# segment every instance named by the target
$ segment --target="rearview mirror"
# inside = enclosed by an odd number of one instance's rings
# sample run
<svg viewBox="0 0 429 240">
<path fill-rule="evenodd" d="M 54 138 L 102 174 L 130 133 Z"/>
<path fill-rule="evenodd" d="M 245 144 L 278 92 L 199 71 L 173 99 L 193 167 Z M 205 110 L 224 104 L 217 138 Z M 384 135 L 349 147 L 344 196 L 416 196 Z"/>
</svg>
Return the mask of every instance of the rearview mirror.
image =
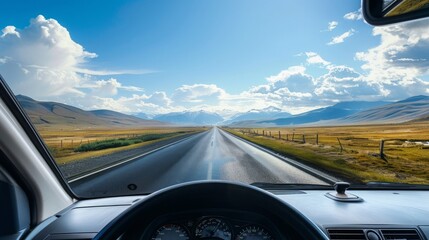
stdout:
<svg viewBox="0 0 429 240">
<path fill-rule="evenodd" d="M 362 9 L 363 15 L 365 19 L 369 24 L 377 26 L 407 21 L 428 17 L 429 17 L 429 0 L 362 0 Z"/>
</svg>

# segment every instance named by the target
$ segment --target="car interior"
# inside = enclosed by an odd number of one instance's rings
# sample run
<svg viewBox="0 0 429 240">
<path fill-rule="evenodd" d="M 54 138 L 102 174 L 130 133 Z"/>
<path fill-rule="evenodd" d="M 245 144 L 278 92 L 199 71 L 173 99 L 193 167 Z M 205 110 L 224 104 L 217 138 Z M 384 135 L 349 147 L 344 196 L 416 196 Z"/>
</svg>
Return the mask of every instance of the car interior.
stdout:
<svg viewBox="0 0 429 240">
<path fill-rule="evenodd" d="M 323 178 L 329 184 L 299 184 L 281 183 L 271 184 L 257 183 L 249 184 L 226 180 L 204 180 L 188 181 L 165 187 L 147 194 L 125 194 L 121 196 L 78 196 L 65 178 L 33 124 L 7 83 L 8 79 L 0 78 L 0 207 L 0 239 L 8 240 L 16 239 L 53 240 L 72 239 L 76 240 L 99 239 L 147 239 L 162 240 L 196 239 L 219 240 L 293 239 L 404 240 L 429 239 L 429 188 L 425 185 L 414 185 L 403 183 L 371 182 L 364 185 L 354 185 L 335 179 Z M 389 1 L 389 8 L 381 7 L 387 3 L 380 0 L 362 0 L 362 13 L 366 23 L 376 26 L 396 24 L 407 21 L 412 21 L 429 16 L 429 11 L 425 6 L 399 11 L 397 5 L 405 6 L 419 1 L 403 0 Z M 130 183 L 129 190 L 141 187 Z M 296 166 L 306 172 L 305 167 Z M 277 153 L 268 152 L 271 156 Z"/>
</svg>

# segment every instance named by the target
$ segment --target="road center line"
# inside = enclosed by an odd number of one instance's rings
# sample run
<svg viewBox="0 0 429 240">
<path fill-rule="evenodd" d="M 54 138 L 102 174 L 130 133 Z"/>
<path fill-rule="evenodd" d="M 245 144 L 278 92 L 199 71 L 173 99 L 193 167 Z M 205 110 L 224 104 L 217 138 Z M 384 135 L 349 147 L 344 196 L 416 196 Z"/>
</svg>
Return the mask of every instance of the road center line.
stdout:
<svg viewBox="0 0 429 240">
<path fill-rule="evenodd" d="M 212 160 L 209 162 L 207 176 L 207 180 L 212 180 L 212 176 L 213 164 Z"/>
</svg>

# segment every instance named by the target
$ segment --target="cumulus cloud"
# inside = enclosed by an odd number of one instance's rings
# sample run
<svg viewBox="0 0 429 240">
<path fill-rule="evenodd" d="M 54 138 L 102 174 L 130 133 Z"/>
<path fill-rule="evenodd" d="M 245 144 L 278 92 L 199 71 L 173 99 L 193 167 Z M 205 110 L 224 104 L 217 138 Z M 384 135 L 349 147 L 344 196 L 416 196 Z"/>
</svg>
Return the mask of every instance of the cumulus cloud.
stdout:
<svg viewBox="0 0 429 240">
<path fill-rule="evenodd" d="M 323 99 L 330 101 L 342 101 L 363 100 L 367 101 L 372 100 L 379 100 L 382 92 L 379 85 L 369 83 L 365 78 L 365 77 L 353 69 L 353 68 L 341 65 L 334 66 L 330 66 L 327 73 L 321 76 L 317 80 L 318 84 L 315 90 L 315 94 L 318 98 Z"/>
<path fill-rule="evenodd" d="M 96 96 L 112 96 L 117 95 L 119 90 L 122 90 L 134 92 L 141 92 L 145 91 L 141 88 L 133 86 L 125 86 L 116 79 L 114 78 L 109 78 L 111 79 L 103 80 L 95 80 L 88 83 L 82 85 L 81 88 L 87 88 L 92 90 L 92 94 Z"/>
<path fill-rule="evenodd" d="M 315 85 L 315 79 L 310 75 L 306 73 L 306 68 L 303 66 L 292 66 L 276 74 L 266 78 L 267 84 L 252 87 L 247 91 L 241 94 L 241 96 L 251 99 L 255 102 L 260 102 L 262 106 L 267 106 L 267 105 L 279 107 L 286 111 L 295 112 L 297 108 L 309 105 L 308 100 L 312 98 Z M 314 57 L 314 53 L 307 53 Z"/>
<path fill-rule="evenodd" d="M 330 31 L 334 30 L 338 25 L 338 22 L 336 21 L 332 21 L 328 23 L 328 29 L 326 30 Z"/>
<path fill-rule="evenodd" d="M 122 89 L 130 91 L 141 91 L 141 89 L 133 86 L 123 86 L 116 79 L 102 80 L 98 80 L 93 78 L 96 72 L 84 68 L 86 62 L 93 58 L 97 57 L 97 54 L 85 50 L 83 46 L 75 42 L 66 28 L 54 19 L 46 19 L 44 16 L 40 15 L 35 18 L 30 20 L 30 24 L 23 29 L 18 29 L 14 26 L 7 26 L 2 29 L 2 34 L 0 37 L 0 71 L 7 80 L 14 92 L 31 96 L 39 99 L 62 100 L 74 97 L 88 97 L 85 88 L 94 88 L 90 92 L 99 94 L 100 96 L 113 95 L 117 94 L 117 89 Z"/>
<path fill-rule="evenodd" d="M 172 95 L 172 99 L 176 104 L 180 105 L 189 106 L 196 103 L 198 104 L 202 103 L 209 104 L 214 104 L 218 103 L 221 97 L 225 96 L 226 92 L 221 88 L 220 88 L 214 84 L 196 84 L 192 85 L 184 85 L 176 89 Z"/>
<path fill-rule="evenodd" d="M 82 103 L 86 106 L 89 106 L 90 109 L 108 109 L 129 114 L 142 112 L 147 113 L 164 113 L 185 109 L 182 107 L 175 107 L 171 106 L 172 101 L 165 92 L 155 92 L 149 95 L 144 94 L 138 95 L 139 94 L 134 94 L 128 97 L 126 96 L 121 96 L 116 98 L 111 96 L 104 96 L 92 95 L 87 98 L 83 99 L 74 99 L 77 101 L 73 104 L 77 106 Z"/>
<path fill-rule="evenodd" d="M 304 74 L 305 70 L 305 67 L 301 66 L 292 66 L 287 69 L 282 71 L 276 75 L 273 75 L 266 78 L 269 82 L 274 82 L 281 81 L 287 79 L 291 76 L 296 75 L 300 75 Z"/>
<path fill-rule="evenodd" d="M 360 8 L 359 10 L 352 12 L 347 13 L 344 15 L 344 19 L 351 20 L 360 20 L 364 17 L 362 15 L 362 11 Z"/>
<path fill-rule="evenodd" d="M 331 41 L 327 44 L 329 45 L 333 45 L 341 43 L 343 43 L 345 40 L 346 39 L 350 37 L 354 34 L 355 30 L 353 29 L 349 29 L 351 30 L 347 31 L 342 34 L 338 36 L 333 37 Z"/>
<path fill-rule="evenodd" d="M 365 52 L 357 52 L 356 58 L 364 62 L 363 69 L 369 71 L 369 78 L 374 81 L 380 81 L 387 82 L 396 81 L 400 79 L 404 82 L 411 81 L 420 75 L 427 73 L 429 65 L 429 60 L 427 57 L 429 53 L 429 35 L 428 20 L 423 20 L 383 27 L 377 27 L 373 29 L 373 36 L 380 36 L 380 43 L 377 47 L 372 48 Z"/>
<path fill-rule="evenodd" d="M 3 30 L 2 28 L 2 33 L 1 38 L 5 38 L 7 35 L 12 36 L 16 36 L 14 37 L 20 38 L 20 33 L 16 31 L 16 27 L 14 26 L 6 26 Z"/>
<path fill-rule="evenodd" d="M 384 94 L 398 98 L 420 94 L 426 94 L 429 88 L 429 84 L 421 79 L 422 76 L 428 74 L 429 64 L 429 60 L 427 57 L 429 53 L 429 35 L 428 20 L 423 20 L 406 23 L 382 27 L 377 27 L 373 29 L 373 36 L 380 36 L 380 43 L 375 47 L 363 52 L 356 53 L 356 59 L 364 62 L 362 69 L 366 71 L 368 81 L 383 85 Z"/>
<path fill-rule="evenodd" d="M 12 26 L 7 26 L 2 30 L 3 34 L 0 39 L 0 56 L 8 60 L 0 66 L 0 70 L 6 79 L 10 79 L 9 83 L 14 91 L 36 97 L 58 96 L 66 94 L 83 95 L 82 91 L 78 89 L 79 84 L 83 81 L 84 77 L 79 76 L 72 68 L 84 62 L 88 59 L 96 57 L 95 53 L 85 51 L 83 47 L 72 40 L 67 29 L 63 27 L 54 19 L 46 19 L 41 15 L 30 21 L 30 25 L 21 30 L 17 29 Z"/>
<path fill-rule="evenodd" d="M 29 95 L 41 100 L 57 100 L 87 109 L 108 109 L 128 113 L 144 112 L 153 114 L 189 110 L 205 110 L 228 115 L 240 112 L 274 106 L 293 113 L 297 113 L 332 104 L 339 101 L 356 100 L 399 100 L 410 96 L 429 93 L 429 84 L 420 78 L 429 72 L 429 37 L 428 20 L 384 27 L 374 27 L 373 35 L 380 38 L 380 44 L 366 51 L 356 53 L 355 59 L 363 63 L 362 69 L 357 70 L 348 66 L 338 65 L 325 59 L 317 53 L 309 51 L 299 55 L 305 57 L 301 65 L 291 66 L 270 75 L 258 85 L 250 87 L 240 93 L 231 94 L 220 86 L 213 84 L 191 84 L 179 86 L 171 92 L 156 91 L 152 93 L 146 93 L 142 88 L 126 85 L 116 78 L 100 79 L 100 76 L 130 73 L 142 73 L 147 71 L 108 71 L 87 69 L 84 64 L 97 56 L 73 40 L 68 31 L 55 20 L 37 16 L 25 29 L 18 29 L 13 26 L 3 28 L 0 38 L 0 69 L 15 92 Z M 341 43 L 356 32 L 352 29 L 333 38 L 329 45 Z M 356 20 L 361 18 L 360 11 L 344 15 L 346 19 Z M 334 21 L 328 24 L 331 31 L 339 24 Z M 318 75 L 312 75 L 312 68 L 317 68 Z"/>
</svg>

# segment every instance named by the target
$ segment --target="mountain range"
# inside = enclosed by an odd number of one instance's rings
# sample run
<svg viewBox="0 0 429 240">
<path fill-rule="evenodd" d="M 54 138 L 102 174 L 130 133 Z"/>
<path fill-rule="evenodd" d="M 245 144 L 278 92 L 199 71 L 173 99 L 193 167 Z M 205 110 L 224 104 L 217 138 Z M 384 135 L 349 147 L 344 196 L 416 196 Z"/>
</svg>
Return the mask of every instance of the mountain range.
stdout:
<svg viewBox="0 0 429 240">
<path fill-rule="evenodd" d="M 142 113 L 133 116 L 109 110 L 96 110 L 86 111 L 76 107 L 60 103 L 38 101 L 22 95 L 15 96 L 34 124 L 50 126 L 56 125 L 88 127 L 151 127 L 179 125 L 184 126 L 225 125 L 240 127 L 257 127 L 280 126 L 311 125 L 309 126 L 368 124 L 395 123 L 414 121 L 429 121 L 429 96 L 416 96 L 395 102 L 389 102 L 379 101 L 373 102 L 359 101 L 341 102 L 331 106 L 317 109 L 296 115 L 292 115 L 275 107 L 269 107 L 262 109 L 254 109 L 247 112 L 237 114 L 227 120 L 218 114 L 205 111 L 193 111 L 175 112 L 157 115 L 149 115 Z"/>
<path fill-rule="evenodd" d="M 230 119 L 224 122 L 223 124 L 232 124 L 238 122 L 244 121 L 259 120 L 266 120 L 273 119 L 284 118 L 292 116 L 290 113 L 282 111 L 281 109 L 274 107 L 271 106 L 263 109 L 253 109 L 249 111 L 244 113 L 240 113 L 235 115 Z"/>
<path fill-rule="evenodd" d="M 155 120 L 165 122 L 173 123 L 179 125 L 214 125 L 219 123 L 225 120 L 221 116 L 215 113 L 212 113 L 201 110 L 202 111 L 191 111 L 179 112 L 175 112 L 164 114 L 157 115 L 152 118 Z"/>
<path fill-rule="evenodd" d="M 404 100 L 373 108 L 350 115 L 333 122 L 333 123 L 338 124 L 346 124 L 387 123 L 397 123 L 406 122 L 414 120 L 423 120 L 429 117 L 429 96 L 420 95 L 408 98 Z"/>
<path fill-rule="evenodd" d="M 301 125 L 311 125 L 315 126 L 330 125 L 342 125 L 365 124 L 398 123 L 413 121 L 420 121 L 429 120 L 429 96 L 424 95 L 411 97 L 397 102 L 386 102 L 382 101 L 372 102 L 359 101 L 345 102 L 341 102 L 329 107 L 322 108 L 285 118 L 280 118 L 268 120 L 260 121 L 255 120 L 238 122 L 232 124 L 233 126 L 250 127 L 284 126 Z"/>
<path fill-rule="evenodd" d="M 262 123 L 278 125 L 295 125 L 311 123 L 327 120 L 336 119 L 344 117 L 364 110 L 376 107 L 387 104 L 387 102 L 379 101 L 375 102 L 357 101 L 351 102 L 341 102 L 331 106 L 314 110 L 286 118 L 280 118 L 272 120 L 260 122 Z"/>
<path fill-rule="evenodd" d="M 109 110 L 100 110 L 86 111 L 79 108 L 64 104 L 55 102 L 47 102 L 37 101 L 29 97 L 21 95 L 17 95 L 16 97 L 18 101 L 23 108 L 33 124 L 38 125 L 44 125 L 51 126 L 58 125 L 80 127 L 150 127 L 165 126 L 169 124 L 158 121 L 152 120 L 145 120 L 140 118 Z"/>
</svg>

